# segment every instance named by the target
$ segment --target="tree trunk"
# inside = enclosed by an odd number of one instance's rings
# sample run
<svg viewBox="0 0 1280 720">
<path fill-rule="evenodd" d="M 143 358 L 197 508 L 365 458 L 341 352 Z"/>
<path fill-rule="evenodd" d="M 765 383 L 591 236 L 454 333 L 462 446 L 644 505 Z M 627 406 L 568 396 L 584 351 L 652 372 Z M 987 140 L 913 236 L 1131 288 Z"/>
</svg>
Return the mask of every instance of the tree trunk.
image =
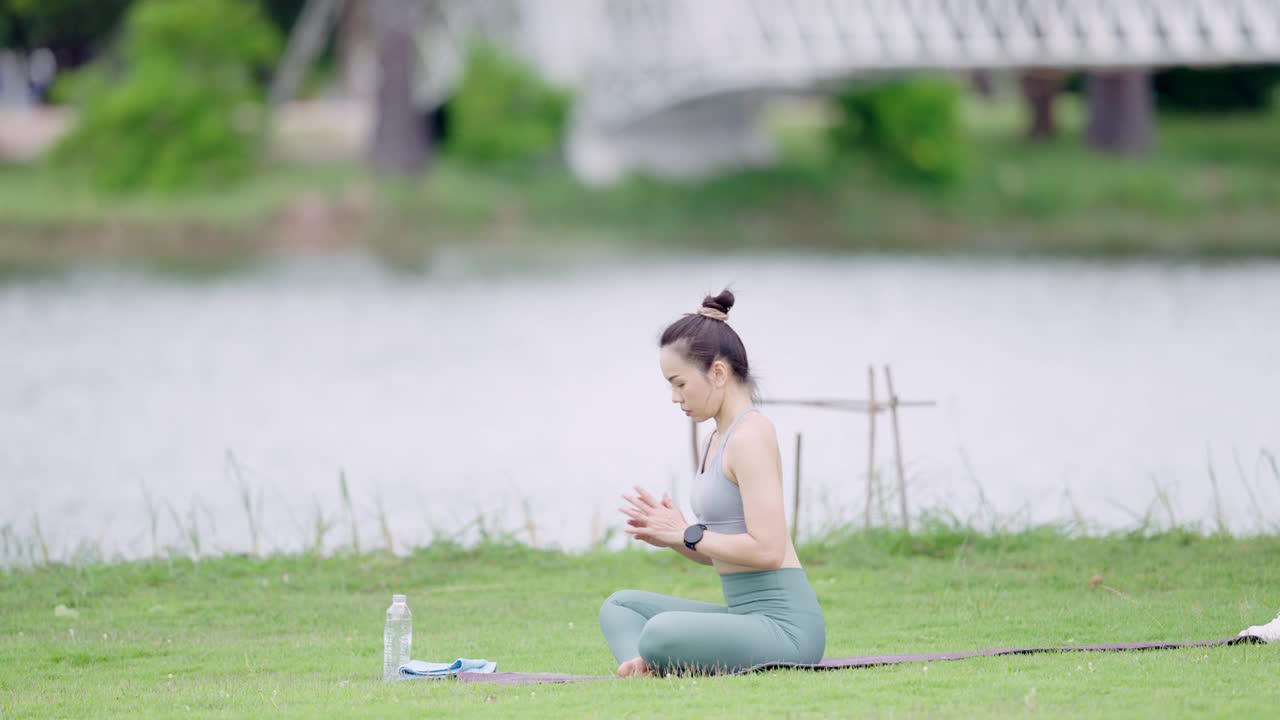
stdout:
<svg viewBox="0 0 1280 720">
<path fill-rule="evenodd" d="M 418 54 L 412 37 L 420 22 L 419 0 L 375 0 L 374 19 L 378 45 L 378 78 L 374 104 L 373 132 L 368 159 L 374 171 L 383 174 L 412 175 L 421 173 L 427 165 L 429 148 L 421 119 L 413 103 L 414 73 Z"/>
<path fill-rule="evenodd" d="M 970 85 L 974 93 L 984 101 L 989 101 L 993 99 L 995 95 L 995 89 L 991 70 L 986 68 L 980 68 L 972 71 L 969 75 Z"/>
<path fill-rule="evenodd" d="M 1053 140 L 1057 134 L 1054 110 L 1054 103 L 1065 77 L 1065 71 L 1052 68 L 1041 68 L 1025 71 L 1021 77 L 1021 89 L 1030 117 L 1030 124 L 1025 135 L 1029 141 L 1038 142 Z"/>
<path fill-rule="evenodd" d="M 1124 155 L 1139 155 L 1147 153 L 1151 149 L 1154 135 L 1154 101 L 1149 71 L 1130 69 L 1090 73 L 1086 85 L 1089 115 L 1086 139 L 1089 146 L 1106 153 Z"/>
<path fill-rule="evenodd" d="M 270 88 L 269 105 L 274 109 L 294 99 L 307 71 L 323 51 L 325 41 L 328 37 L 342 4 L 340 0 L 307 0 L 290 32 L 284 54 L 276 69 Z"/>
</svg>

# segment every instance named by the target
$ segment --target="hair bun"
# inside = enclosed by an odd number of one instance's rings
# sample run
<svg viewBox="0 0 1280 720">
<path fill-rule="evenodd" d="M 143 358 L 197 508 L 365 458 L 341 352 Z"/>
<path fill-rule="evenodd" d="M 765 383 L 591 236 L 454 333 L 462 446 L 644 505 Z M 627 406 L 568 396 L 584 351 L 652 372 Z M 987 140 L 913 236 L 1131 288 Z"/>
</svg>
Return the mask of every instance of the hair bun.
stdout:
<svg viewBox="0 0 1280 720">
<path fill-rule="evenodd" d="M 712 309 L 727 314 L 735 304 L 735 298 L 732 292 L 726 289 L 716 296 L 706 296 L 702 303 L 702 307 Z"/>
</svg>

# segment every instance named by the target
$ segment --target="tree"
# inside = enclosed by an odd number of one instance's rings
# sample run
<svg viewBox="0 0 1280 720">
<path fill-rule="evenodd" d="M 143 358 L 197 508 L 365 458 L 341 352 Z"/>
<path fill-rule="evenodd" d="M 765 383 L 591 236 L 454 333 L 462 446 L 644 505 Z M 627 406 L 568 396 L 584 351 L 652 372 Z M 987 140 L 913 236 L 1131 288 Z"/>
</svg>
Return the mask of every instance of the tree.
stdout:
<svg viewBox="0 0 1280 720">
<path fill-rule="evenodd" d="M 413 34 L 420 23 L 418 0 L 375 0 L 373 19 L 378 40 L 378 80 L 374 103 L 373 132 L 368 159 L 375 172 L 387 174 L 411 175 L 421 173 L 427 165 L 429 149 L 423 123 L 413 103 L 414 70 L 417 63 L 417 52 Z"/>
<path fill-rule="evenodd" d="M 1089 115 L 1086 137 L 1088 145 L 1108 154 L 1138 155 L 1147 153 L 1151 149 L 1154 133 L 1154 103 L 1150 72 L 1139 69 L 1092 72 L 1085 81 Z"/>
<path fill-rule="evenodd" d="M 1056 137 L 1057 129 L 1054 112 L 1054 102 L 1066 76 L 1063 70 L 1055 68 L 1036 68 L 1024 72 L 1021 77 L 1021 89 L 1030 117 L 1030 123 L 1026 135 L 1029 141 L 1047 141 Z"/>
<path fill-rule="evenodd" d="M 225 185 L 241 179 L 254 169 L 265 128 L 256 76 L 274 63 L 279 51 L 280 38 L 255 5 L 237 0 L 140 0 L 132 5 L 122 30 L 117 61 L 87 67 L 68 77 L 70 97 L 80 105 L 76 125 L 55 147 L 52 158 L 56 163 L 83 172 L 98 188 L 111 191 L 172 190 L 198 185 Z"/>
</svg>

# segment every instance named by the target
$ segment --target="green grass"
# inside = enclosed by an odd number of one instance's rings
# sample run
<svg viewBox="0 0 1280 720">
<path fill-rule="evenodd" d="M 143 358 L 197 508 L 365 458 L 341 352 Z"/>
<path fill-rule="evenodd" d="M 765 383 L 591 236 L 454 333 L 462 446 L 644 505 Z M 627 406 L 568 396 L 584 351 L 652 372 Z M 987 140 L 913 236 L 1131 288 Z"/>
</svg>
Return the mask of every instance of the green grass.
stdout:
<svg viewBox="0 0 1280 720">
<path fill-rule="evenodd" d="M 415 658 L 485 657 L 497 661 L 501 670 L 608 674 L 615 668 L 595 621 L 600 602 L 615 589 L 634 587 L 708 600 L 720 597 L 714 572 L 669 553 L 595 552 L 577 556 L 499 544 L 470 549 L 438 544 L 401 559 L 382 554 L 181 559 L 27 569 L 0 577 L 0 717 L 391 717 L 670 717 L 1046 716 L 1269 717 L 1274 713 L 1280 650 L 1263 646 L 1105 654 L 1062 654 L 976 659 L 824 673 L 777 671 L 744 677 L 614 680 L 563 686 L 500 687 L 439 682 L 380 683 L 381 616 L 393 592 L 407 592 L 415 621 Z M 1205 537 L 1183 531 L 1072 539 L 1049 529 L 994 536 L 936 529 L 924 535 L 859 534 L 800 549 L 828 618 L 828 656 L 1030 645 L 1217 638 L 1272 618 L 1280 599 L 1280 537 Z M 59 603 L 78 611 L 78 618 L 55 617 Z"/>
<path fill-rule="evenodd" d="M 271 167 L 240 185 L 215 191 L 195 191 L 171 194 L 103 195 L 57 171 L 43 166 L 0 166 L 0 275 L 60 269 L 82 263 L 123 263 L 133 265 L 153 265 L 169 270 L 215 270 L 242 266 L 271 250 L 273 229 L 284 211 L 302 205 L 343 208 L 359 198 L 362 179 L 350 168 Z M 305 235 L 305 230 L 281 241 Z"/>
<path fill-rule="evenodd" d="M 241 184 L 216 190 L 128 195 L 104 195 L 60 172 L 43 166 L 0 166 L 0 196 L 3 200 L 4 226 L 12 231 L 24 227 L 89 226 L 111 221 L 139 226 L 175 223 L 203 223 L 251 229 L 267 218 L 289 200 L 304 194 L 329 196 L 353 182 L 352 168 L 272 166 Z"/>
<path fill-rule="evenodd" d="M 829 117 L 820 110 L 785 110 L 774 120 L 783 158 L 777 167 L 729 174 L 698 183 L 637 178 L 607 189 L 582 188 L 559 164 L 499 169 L 469 167 L 443 155 L 423 180 L 379 184 L 358 167 L 273 167 L 229 190 L 122 198 L 106 197 L 43 167 L 0 169 L 0 271 L 60 266 L 85 260 L 228 262 L 312 243 L 315 227 L 288 221 L 300 198 L 332 208 L 346 220 L 321 220 L 320 227 L 339 227 L 323 244 L 367 246 L 391 259 L 421 260 L 442 244 L 505 248 L 561 246 L 683 247 L 1018 254 L 1225 256 L 1280 255 L 1280 242 L 1273 230 L 1280 218 L 1280 110 L 1245 116 L 1162 116 L 1155 153 L 1140 159 L 1107 157 L 1084 149 L 1081 137 L 1084 115 L 1076 96 L 1061 98 L 1061 137 L 1035 146 L 1022 142 L 1023 112 L 1017 103 L 969 101 L 963 106 L 972 159 L 958 183 L 946 189 L 915 184 L 886 175 L 871 156 L 835 158 L 823 142 Z"/>
</svg>

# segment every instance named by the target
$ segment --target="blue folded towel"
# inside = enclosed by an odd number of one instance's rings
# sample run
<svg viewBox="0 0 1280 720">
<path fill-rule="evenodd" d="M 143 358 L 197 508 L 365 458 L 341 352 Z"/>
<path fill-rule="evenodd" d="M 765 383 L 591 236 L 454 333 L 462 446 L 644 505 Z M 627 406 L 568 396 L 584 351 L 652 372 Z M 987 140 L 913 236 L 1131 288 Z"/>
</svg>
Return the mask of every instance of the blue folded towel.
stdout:
<svg viewBox="0 0 1280 720">
<path fill-rule="evenodd" d="M 398 667 L 398 678 L 403 679 L 436 678 L 446 677 L 460 673 L 493 673 L 496 669 L 496 662 L 482 659 L 469 659 L 461 658 L 451 663 L 436 663 L 419 660 L 412 660 Z"/>
</svg>

